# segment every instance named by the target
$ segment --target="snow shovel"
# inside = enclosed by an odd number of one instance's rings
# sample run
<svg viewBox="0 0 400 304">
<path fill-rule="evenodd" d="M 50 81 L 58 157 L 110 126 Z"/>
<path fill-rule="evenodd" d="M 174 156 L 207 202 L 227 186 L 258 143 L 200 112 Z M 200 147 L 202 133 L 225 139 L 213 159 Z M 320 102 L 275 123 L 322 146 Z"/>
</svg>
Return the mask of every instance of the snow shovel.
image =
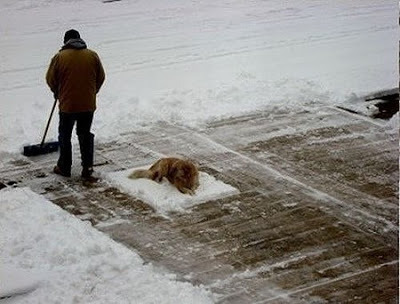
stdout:
<svg viewBox="0 0 400 304">
<path fill-rule="evenodd" d="M 25 146 L 24 147 L 23 155 L 28 156 L 35 156 L 49 153 L 57 151 L 59 146 L 59 142 L 57 141 L 45 143 L 45 140 L 47 133 L 51 120 L 57 101 L 55 98 L 54 103 L 47 124 L 42 140 L 40 144 Z"/>
</svg>

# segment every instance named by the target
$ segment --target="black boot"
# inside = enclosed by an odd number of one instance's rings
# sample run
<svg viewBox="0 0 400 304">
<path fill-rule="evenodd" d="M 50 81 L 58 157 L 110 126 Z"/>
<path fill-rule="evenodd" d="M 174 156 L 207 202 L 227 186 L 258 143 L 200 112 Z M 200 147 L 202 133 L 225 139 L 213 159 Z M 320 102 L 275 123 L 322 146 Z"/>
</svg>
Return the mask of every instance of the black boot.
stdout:
<svg viewBox="0 0 400 304">
<path fill-rule="evenodd" d="M 92 182 L 97 182 L 98 180 L 99 179 L 93 176 L 93 171 L 94 173 L 93 167 L 83 167 L 82 174 L 81 172 L 81 177 L 87 181 Z"/>
<path fill-rule="evenodd" d="M 53 170 L 54 173 L 58 175 L 60 175 L 66 177 L 71 177 L 71 173 L 72 172 L 68 171 L 69 172 L 61 170 L 59 166 L 55 166 Z"/>
</svg>

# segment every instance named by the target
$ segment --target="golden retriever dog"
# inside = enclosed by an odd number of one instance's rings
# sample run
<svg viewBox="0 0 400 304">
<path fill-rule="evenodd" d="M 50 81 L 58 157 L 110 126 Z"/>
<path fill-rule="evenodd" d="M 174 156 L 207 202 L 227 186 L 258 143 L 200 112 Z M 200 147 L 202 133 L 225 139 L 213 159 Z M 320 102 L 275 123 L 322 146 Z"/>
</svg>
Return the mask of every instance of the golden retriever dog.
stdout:
<svg viewBox="0 0 400 304">
<path fill-rule="evenodd" d="M 199 185 L 199 173 L 197 167 L 193 163 L 189 161 L 170 157 L 172 158 L 164 158 L 160 159 L 153 164 L 149 169 L 145 170 L 136 170 L 129 175 L 129 178 L 133 179 L 140 178 L 147 178 L 153 180 L 157 182 L 162 182 L 163 177 L 167 178 L 169 182 L 175 186 L 181 193 L 193 195 L 198 187 Z"/>
</svg>

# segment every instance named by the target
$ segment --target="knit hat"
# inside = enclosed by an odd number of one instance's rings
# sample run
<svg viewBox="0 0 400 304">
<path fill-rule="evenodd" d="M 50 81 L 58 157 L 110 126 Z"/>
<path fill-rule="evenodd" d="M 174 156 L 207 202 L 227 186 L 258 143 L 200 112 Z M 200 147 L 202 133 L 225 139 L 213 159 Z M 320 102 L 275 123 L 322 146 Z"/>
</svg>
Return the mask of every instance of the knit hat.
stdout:
<svg viewBox="0 0 400 304">
<path fill-rule="evenodd" d="M 67 31 L 66 30 L 64 37 L 64 44 L 66 43 L 71 39 L 79 39 L 80 37 L 80 35 L 78 31 L 74 29 L 72 29 Z"/>
</svg>

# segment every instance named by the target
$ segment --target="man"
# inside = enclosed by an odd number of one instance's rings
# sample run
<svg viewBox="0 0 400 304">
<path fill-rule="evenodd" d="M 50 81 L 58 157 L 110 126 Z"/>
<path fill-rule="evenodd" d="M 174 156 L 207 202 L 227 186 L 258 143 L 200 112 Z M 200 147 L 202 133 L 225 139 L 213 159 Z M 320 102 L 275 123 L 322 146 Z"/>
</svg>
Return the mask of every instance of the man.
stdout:
<svg viewBox="0 0 400 304">
<path fill-rule="evenodd" d="M 76 130 L 79 142 L 83 170 L 81 176 L 86 179 L 92 179 L 93 169 L 94 135 L 90 132 L 94 113 L 96 106 L 96 95 L 99 91 L 105 79 L 105 73 L 99 57 L 97 53 L 87 48 L 86 43 L 81 39 L 78 31 L 71 29 L 66 32 L 64 36 L 64 44 L 60 51 L 53 57 L 49 66 L 46 76 L 46 81 L 54 95 L 59 101 L 59 134 L 60 154 L 57 164 L 54 168 L 54 173 L 67 177 L 71 177 L 72 155 L 71 138 L 74 125 L 76 121 Z"/>
</svg>

